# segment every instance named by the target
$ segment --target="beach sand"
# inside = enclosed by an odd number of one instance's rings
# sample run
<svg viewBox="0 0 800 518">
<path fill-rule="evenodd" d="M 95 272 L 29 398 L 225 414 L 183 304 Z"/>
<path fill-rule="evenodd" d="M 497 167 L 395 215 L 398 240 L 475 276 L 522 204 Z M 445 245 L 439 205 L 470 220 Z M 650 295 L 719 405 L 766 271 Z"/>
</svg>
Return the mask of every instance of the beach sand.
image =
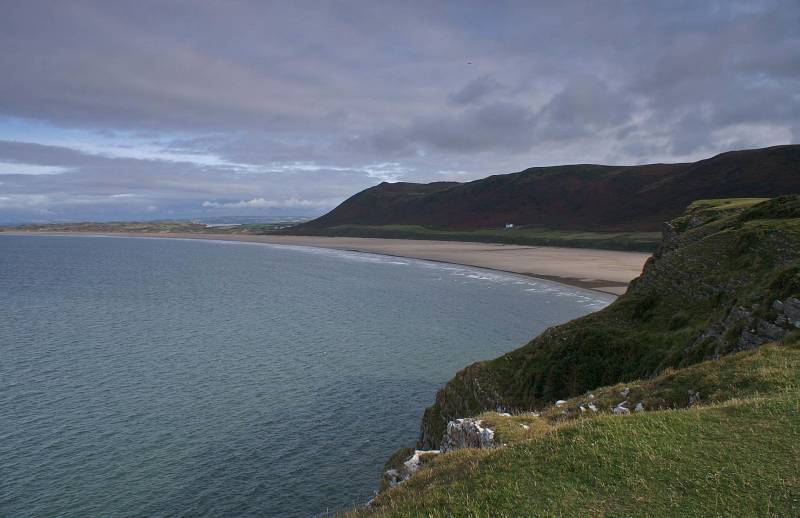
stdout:
<svg viewBox="0 0 800 518">
<path fill-rule="evenodd" d="M 650 253 L 573 248 L 543 247 L 464 242 L 368 238 L 257 235 L 174 233 L 121 233 L 85 233 L 95 235 L 164 238 L 185 238 L 267 243 L 285 245 L 306 246 L 380 254 L 400 257 L 458 264 L 526 275 L 618 295 L 624 293 L 629 282 L 638 276 Z M 33 232 L 38 235 L 52 235 L 77 234 L 77 232 Z"/>
</svg>

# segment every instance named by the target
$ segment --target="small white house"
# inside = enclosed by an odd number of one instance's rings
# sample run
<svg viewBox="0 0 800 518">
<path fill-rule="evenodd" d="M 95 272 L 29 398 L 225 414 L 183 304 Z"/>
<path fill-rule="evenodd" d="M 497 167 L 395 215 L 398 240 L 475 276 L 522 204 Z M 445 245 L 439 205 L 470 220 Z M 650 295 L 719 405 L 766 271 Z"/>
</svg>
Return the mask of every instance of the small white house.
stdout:
<svg viewBox="0 0 800 518">
<path fill-rule="evenodd" d="M 514 224 L 512 223 L 506 223 L 505 226 L 506 229 L 512 229 L 514 228 Z"/>
</svg>

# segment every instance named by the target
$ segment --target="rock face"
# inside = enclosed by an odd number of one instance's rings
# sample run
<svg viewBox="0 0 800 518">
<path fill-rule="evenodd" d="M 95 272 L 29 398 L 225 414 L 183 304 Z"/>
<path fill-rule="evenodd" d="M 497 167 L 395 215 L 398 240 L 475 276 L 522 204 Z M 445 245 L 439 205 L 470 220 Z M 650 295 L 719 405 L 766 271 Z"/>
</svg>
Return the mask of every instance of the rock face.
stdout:
<svg viewBox="0 0 800 518">
<path fill-rule="evenodd" d="M 441 452 L 437 450 L 415 450 L 412 456 L 403 463 L 402 467 L 390 469 L 384 472 L 383 479 L 387 487 L 392 487 L 406 480 L 419 469 L 426 459 L 437 455 Z"/>
<path fill-rule="evenodd" d="M 690 348 L 708 341 L 716 341 L 713 357 L 718 358 L 723 355 L 754 348 L 769 342 L 779 340 L 788 334 L 792 329 L 800 328 L 800 300 L 789 296 L 786 300 L 774 300 L 770 307 L 771 311 L 767 318 L 757 305 L 750 308 L 742 306 L 738 306 L 731 308 L 727 316 L 720 322 L 711 326 L 692 343 Z"/>
<path fill-rule="evenodd" d="M 442 438 L 440 451 L 443 453 L 465 448 L 490 448 L 494 446 L 494 431 L 488 428 L 482 426 L 482 421 L 474 419 L 458 419 L 448 423 L 446 432 Z"/>
</svg>

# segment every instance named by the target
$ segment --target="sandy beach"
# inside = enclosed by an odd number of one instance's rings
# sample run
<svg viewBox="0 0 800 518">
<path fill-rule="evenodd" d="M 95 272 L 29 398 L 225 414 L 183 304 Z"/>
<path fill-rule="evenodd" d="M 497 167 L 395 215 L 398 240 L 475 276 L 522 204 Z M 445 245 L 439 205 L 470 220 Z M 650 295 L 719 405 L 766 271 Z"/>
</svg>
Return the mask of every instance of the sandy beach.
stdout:
<svg viewBox="0 0 800 518">
<path fill-rule="evenodd" d="M 640 274 L 649 253 L 589 249 L 527 246 L 464 242 L 367 238 L 217 234 L 173 233 L 86 233 L 96 235 L 160 238 L 182 238 L 254 242 L 285 245 L 306 246 L 380 254 L 400 257 L 458 264 L 526 275 L 617 295 L 624 293 L 629 282 Z M 37 235 L 60 235 L 77 233 L 36 232 Z"/>
</svg>

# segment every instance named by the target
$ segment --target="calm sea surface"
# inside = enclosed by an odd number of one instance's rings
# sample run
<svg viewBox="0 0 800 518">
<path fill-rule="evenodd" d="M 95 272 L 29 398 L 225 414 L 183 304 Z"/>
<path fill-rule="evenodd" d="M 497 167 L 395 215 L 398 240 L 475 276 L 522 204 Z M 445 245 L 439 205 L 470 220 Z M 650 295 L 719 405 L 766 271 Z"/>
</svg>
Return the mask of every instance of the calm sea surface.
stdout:
<svg viewBox="0 0 800 518">
<path fill-rule="evenodd" d="M 547 327 L 604 307 L 612 297 L 535 280 L 456 266 L 355 253 L 241 243 L 137 238 L 0 236 L 0 517 L 202 516 L 311 516 L 367 501 L 376 487 L 384 461 L 398 446 L 414 444 L 423 408 L 433 402 L 436 390 L 460 368 L 515 348 Z"/>
</svg>

